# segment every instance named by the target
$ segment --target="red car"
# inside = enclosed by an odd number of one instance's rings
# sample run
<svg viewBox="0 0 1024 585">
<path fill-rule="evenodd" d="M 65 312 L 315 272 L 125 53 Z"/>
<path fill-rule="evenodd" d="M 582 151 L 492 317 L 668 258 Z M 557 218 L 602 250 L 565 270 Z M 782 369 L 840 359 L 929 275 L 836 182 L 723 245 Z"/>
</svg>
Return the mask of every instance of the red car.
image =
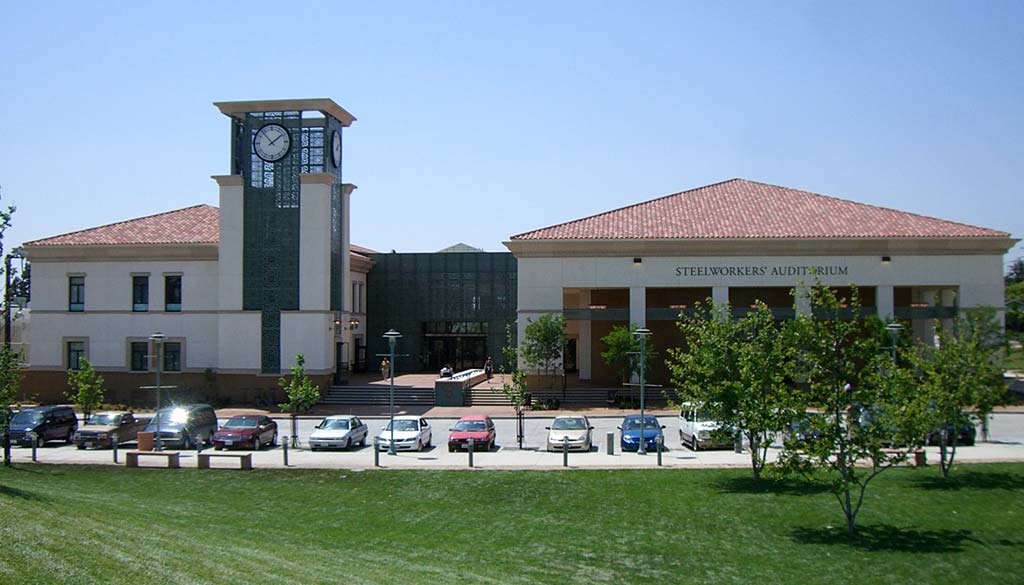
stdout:
<svg viewBox="0 0 1024 585">
<path fill-rule="evenodd" d="M 261 446 L 267 444 L 275 446 L 277 442 L 277 423 L 265 415 L 238 415 L 230 418 L 214 433 L 212 440 L 214 448 L 218 450 L 235 447 L 247 447 L 258 451 Z"/>
<path fill-rule="evenodd" d="M 474 442 L 474 451 L 489 451 L 493 449 L 496 438 L 494 423 L 489 416 L 479 415 L 468 415 L 461 418 L 450 430 L 450 434 L 448 438 L 448 447 L 450 452 L 460 449 L 468 449 L 468 443 L 471 438 Z"/>
</svg>

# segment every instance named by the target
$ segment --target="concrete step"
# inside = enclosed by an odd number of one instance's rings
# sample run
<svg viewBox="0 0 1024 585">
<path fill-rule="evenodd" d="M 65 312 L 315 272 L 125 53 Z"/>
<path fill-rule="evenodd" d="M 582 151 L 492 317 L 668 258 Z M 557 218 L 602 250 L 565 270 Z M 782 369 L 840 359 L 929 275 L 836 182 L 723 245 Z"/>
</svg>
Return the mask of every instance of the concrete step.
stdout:
<svg viewBox="0 0 1024 585">
<path fill-rule="evenodd" d="M 352 387 L 348 386 L 331 386 L 324 394 L 321 401 L 322 404 L 342 405 L 388 405 L 390 401 L 390 393 L 388 389 L 383 389 L 379 386 Z M 395 404 L 403 406 L 433 406 L 435 402 L 435 395 L 433 389 L 411 388 L 395 388 L 394 393 Z"/>
</svg>

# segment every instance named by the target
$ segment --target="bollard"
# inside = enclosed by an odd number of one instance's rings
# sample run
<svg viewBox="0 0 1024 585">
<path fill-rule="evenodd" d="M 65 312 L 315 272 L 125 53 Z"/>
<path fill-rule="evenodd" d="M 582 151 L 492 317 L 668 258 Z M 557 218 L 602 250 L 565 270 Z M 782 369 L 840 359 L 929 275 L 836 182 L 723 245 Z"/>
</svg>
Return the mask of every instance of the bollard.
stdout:
<svg viewBox="0 0 1024 585">
<path fill-rule="evenodd" d="M 33 462 L 37 462 L 37 452 L 38 442 L 36 433 L 33 432 L 28 434 L 30 438 L 31 443 L 32 453 L 31 458 Z"/>
<path fill-rule="evenodd" d="M 743 453 L 742 440 L 742 436 L 741 432 L 737 430 L 734 435 L 734 453 Z"/>
<path fill-rule="evenodd" d="M 285 467 L 289 467 L 288 457 L 289 441 L 289 437 L 285 434 L 284 439 L 282 444 L 283 448 L 283 463 Z"/>
<path fill-rule="evenodd" d="M 468 441 L 468 459 L 470 468 L 474 467 L 473 458 L 474 460 L 474 449 L 475 441 L 472 437 Z"/>
<path fill-rule="evenodd" d="M 568 467 L 568 445 L 569 447 L 568 437 L 563 437 L 563 467 Z"/>
<path fill-rule="evenodd" d="M 118 441 L 115 437 L 112 441 L 112 447 L 113 463 L 117 464 L 119 463 L 118 458 Z"/>
<path fill-rule="evenodd" d="M 607 455 L 614 455 L 614 448 L 615 436 L 614 432 L 608 432 L 606 436 L 607 444 Z"/>
<path fill-rule="evenodd" d="M 661 467 L 662 465 L 663 440 L 663 436 L 659 435 L 656 440 L 657 454 L 657 466 Z"/>
<path fill-rule="evenodd" d="M 373 443 L 374 463 L 374 467 L 380 467 L 380 449 L 377 441 L 375 439 Z"/>
</svg>

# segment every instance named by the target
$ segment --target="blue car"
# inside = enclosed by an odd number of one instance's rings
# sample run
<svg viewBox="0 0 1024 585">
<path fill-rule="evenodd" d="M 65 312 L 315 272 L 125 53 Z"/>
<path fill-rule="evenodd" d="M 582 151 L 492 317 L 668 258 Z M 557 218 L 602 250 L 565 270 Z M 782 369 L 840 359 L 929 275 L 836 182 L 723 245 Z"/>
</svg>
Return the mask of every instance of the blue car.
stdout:
<svg viewBox="0 0 1024 585">
<path fill-rule="evenodd" d="M 618 427 L 621 431 L 620 445 L 621 451 L 638 451 L 642 434 L 646 451 L 655 451 L 660 437 L 664 446 L 663 427 L 655 416 L 644 415 L 642 426 L 640 415 L 628 415 L 623 419 L 622 424 Z"/>
</svg>

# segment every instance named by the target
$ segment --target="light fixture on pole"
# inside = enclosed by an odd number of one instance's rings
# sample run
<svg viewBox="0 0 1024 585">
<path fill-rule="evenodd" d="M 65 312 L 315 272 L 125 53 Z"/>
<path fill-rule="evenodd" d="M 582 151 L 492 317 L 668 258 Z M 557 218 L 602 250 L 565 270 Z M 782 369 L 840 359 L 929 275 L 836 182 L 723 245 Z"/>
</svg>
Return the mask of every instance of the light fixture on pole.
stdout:
<svg viewBox="0 0 1024 585">
<path fill-rule="evenodd" d="M 388 330 L 382 337 L 388 339 L 389 346 L 390 362 L 389 372 L 390 376 L 389 391 L 389 409 L 390 419 L 389 426 L 390 430 L 389 449 L 388 451 L 389 455 L 396 455 L 394 435 L 394 389 L 395 351 L 397 339 L 403 336 L 393 328 Z"/>
<path fill-rule="evenodd" d="M 645 420 L 644 416 L 645 408 L 645 385 L 646 339 L 650 336 L 652 332 L 644 326 L 635 330 L 633 333 L 638 339 L 640 343 L 639 362 L 640 411 L 640 440 L 637 454 L 646 455 L 645 442 Z"/>
<path fill-rule="evenodd" d="M 897 341 L 904 327 L 899 322 L 893 321 L 885 326 L 886 329 L 890 336 L 891 341 L 892 359 L 893 365 L 895 366 L 897 362 Z"/>
<path fill-rule="evenodd" d="M 155 348 L 156 364 L 156 409 L 157 423 L 155 443 L 155 447 L 156 451 L 162 451 L 161 425 L 163 416 L 160 411 L 161 401 L 161 381 L 160 377 L 162 368 L 161 351 L 165 336 L 162 332 L 155 332 L 149 338 Z"/>
</svg>

